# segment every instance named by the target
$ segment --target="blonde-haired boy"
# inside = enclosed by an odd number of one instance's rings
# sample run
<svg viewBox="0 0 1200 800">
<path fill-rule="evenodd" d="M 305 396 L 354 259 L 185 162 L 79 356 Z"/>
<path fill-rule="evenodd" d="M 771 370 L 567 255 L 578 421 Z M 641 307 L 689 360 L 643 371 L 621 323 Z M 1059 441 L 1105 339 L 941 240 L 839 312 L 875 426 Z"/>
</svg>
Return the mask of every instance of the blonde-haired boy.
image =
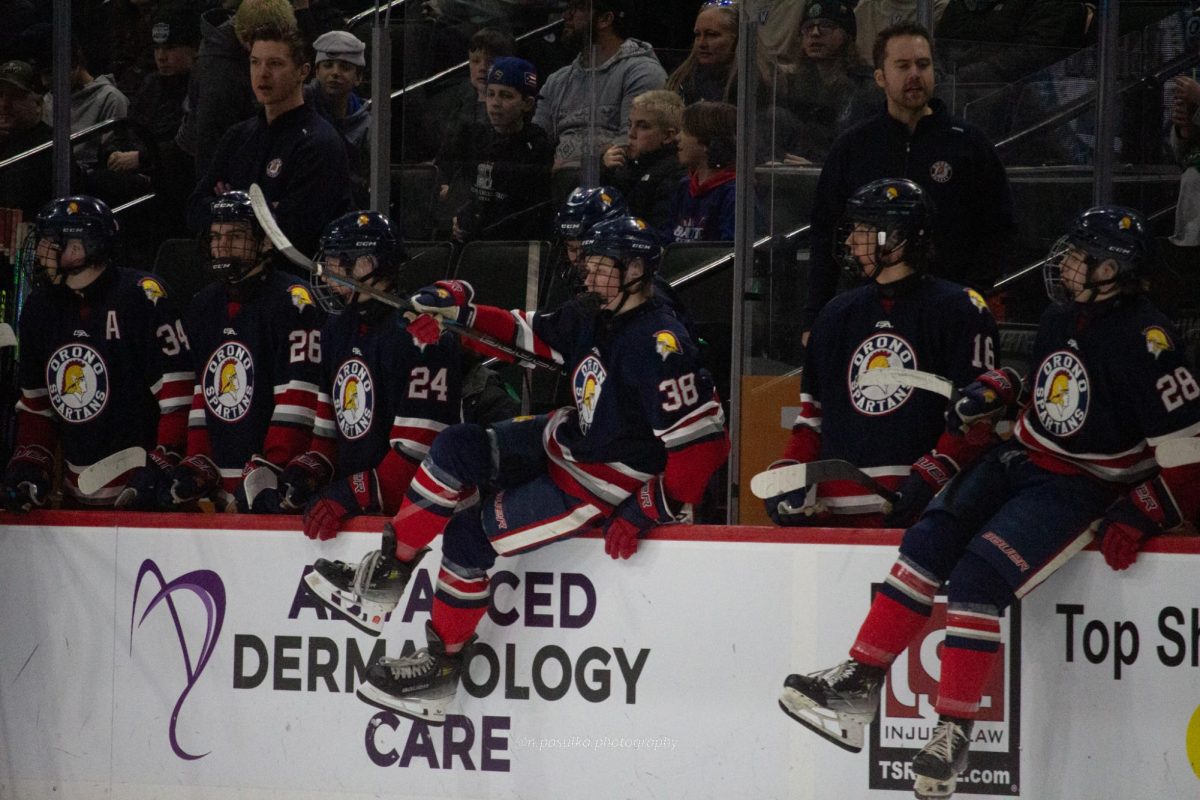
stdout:
<svg viewBox="0 0 1200 800">
<path fill-rule="evenodd" d="M 629 118 L 628 145 L 612 145 L 603 155 L 602 184 L 617 187 L 625 196 L 632 215 L 640 217 L 656 229 L 662 229 L 669 221 L 672 196 L 685 171 L 677 158 L 677 137 L 680 130 L 684 105 L 681 96 L 669 90 L 652 90 L 636 96 L 632 102 Z"/>
</svg>

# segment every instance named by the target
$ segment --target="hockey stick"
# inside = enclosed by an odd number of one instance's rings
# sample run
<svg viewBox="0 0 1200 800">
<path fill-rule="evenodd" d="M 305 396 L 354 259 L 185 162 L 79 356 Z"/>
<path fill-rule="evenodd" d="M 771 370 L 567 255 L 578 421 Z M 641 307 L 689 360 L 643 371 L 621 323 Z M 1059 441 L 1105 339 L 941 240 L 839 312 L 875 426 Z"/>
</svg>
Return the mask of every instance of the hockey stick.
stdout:
<svg viewBox="0 0 1200 800">
<path fill-rule="evenodd" d="M 77 486 L 81 494 L 91 495 L 128 471 L 146 465 L 146 451 L 143 447 L 133 446 L 114 453 L 94 463 L 81 471 L 77 479 Z"/>
<path fill-rule="evenodd" d="M 407 300 L 357 281 L 349 277 L 332 273 L 324 269 L 324 265 L 316 263 L 302 254 L 293 246 L 279 227 L 259 186 L 255 183 L 251 185 L 249 192 L 252 209 L 258 222 L 277 251 L 294 263 L 325 279 L 352 289 L 400 310 L 420 314 Z M 450 320 L 442 319 L 443 327 L 456 333 L 476 340 L 530 367 L 539 367 L 556 372 L 562 372 L 563 366 L 553 361 L 507 344 L 496 338 Z"/>
<path fill-rule="evenodd" d="M 935 374 L 907 368 L 888 368 L 868 369 L 856 379 L 857 386 L 902 386 L 923 389 L 940 395 L 948 399 L 952 396 L 954 386 L 951 381 Z"/>
<path fill-rule="evenodd" d="M 18 342 L 17 338 L 11 325 L 7 323 L 0 323 L 0 349 L 16 346 Z"/>
<path fill-rule="evenodd" d="M 1161 467 L 1170 468 L 1193 464 L 1200 463 L 1200 439 L 1194 436 L 1187 438 L 1171 439 L 1161 443 L 1155 449 L 1156 458 Z"/>
<path fill-rule="evenodd" d="M 505 343 L 494 337 L 470 327 L 442 318 L 441 325 L 447 330 L 474 340 L 505 354 L 528 366 L 542 368 L 556 372 L 562 372 L 563 366 L 553 361 Z M 363 283 L 347 276 L 327 271 L 322 263 L 314 266 L 314 273 L 329 281 L 354 290 L 402 311 L 418 314 L 424 313 L 414 308 L 410 302 L 405 299 Z"/>
<path fill-rule="evenodd" d="M 759 499 L 769 499 L 822 482 L 836 480 L 851 481 L 869 489 L 892 504 L 898 495 L 848 461 L 836 459 L 831 459 L 791 465 L 766 470 L 755 475 L 751 481 L 751 493 Z"/>
</svg>

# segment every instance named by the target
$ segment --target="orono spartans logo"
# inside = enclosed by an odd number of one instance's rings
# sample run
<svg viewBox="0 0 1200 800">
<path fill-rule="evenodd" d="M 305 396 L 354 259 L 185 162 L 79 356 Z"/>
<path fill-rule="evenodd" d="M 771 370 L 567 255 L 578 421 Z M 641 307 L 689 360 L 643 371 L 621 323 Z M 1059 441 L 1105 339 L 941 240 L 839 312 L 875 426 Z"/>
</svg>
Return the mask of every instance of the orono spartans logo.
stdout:
<svg viewBox="0 0 1200 800">
<path fill-rule="evenodd" d="M 579 417 L 581 432 L 586 435 L 593 421 L 606 375 L 605 367 L 594 354 L 589 354 L 577 367 L 572 378 L 572 383 L 575 401 Z"/>
<path fill-rule="evenodd" d="M 203 387 L 205 402 L 212 414 L 227 422 L 233 422 L 242 418 L 249 410 L 253 392 L 254 366 L 252 358 L 247 348 L 239 342 L 227 342 L 216 350 L 206 364 L 203 377 Z"/>
<path fill-rule="evenodd" d="M 333 403 L 338 427 L 344 437 L 351 440 L 360 438 L 369 430 L 373 416 L 375 389 L 373 379 L 365 362 L 359 359 L 349 359 L 339 368 L 333 383 Z"/>
<path fill-rule="evenodd" d="M 1062 350 L 1050 354 L 1039 367 L 1034 388 L 1034 404 L 1039 421 L 1050 434 L 1061 437 L 1071 436 L 1083 426 L 1087 415 L 1090 384 L 1086 369 L 1073 352 Z"/>
<path fill-rule="evenodd" d="M 66 421 L 72 423 L 86 422 L 98 416 L 106 405 L 109 393 L 107 368 L 99 352 L 85 344 L 73 343 L 60 348 L 49 358 L 46 369 L 46 383 L 51 404 L 57 413 Z"/>
<path fill-rule="evenodd" d="M 913 393 L 913 388 L 899 385 L 858 385 L 859 378 L 869 370 L 885 368 L 917 368 L 915 353 L 911 345 L 904 339 L 896 334 L 881 332 L 869 337 L 855 350 L 850 362 L 847 376 L 851 401 L 856 410 L 868 416 L 881 416 L 892 412 L 902 405 Z"/>
</svg>

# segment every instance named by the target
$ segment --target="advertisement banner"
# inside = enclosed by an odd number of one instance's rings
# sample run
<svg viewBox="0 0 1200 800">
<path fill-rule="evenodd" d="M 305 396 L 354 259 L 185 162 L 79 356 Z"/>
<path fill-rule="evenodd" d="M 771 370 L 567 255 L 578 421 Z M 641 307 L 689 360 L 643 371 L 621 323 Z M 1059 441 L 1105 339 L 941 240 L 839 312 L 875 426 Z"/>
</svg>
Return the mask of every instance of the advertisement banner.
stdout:
<svg viewBox="0 0 1200 800">
<path fill-rule="evenodd" d="M 430 726 L 366 704 L 354 694 L 371 662 L 424 647 L 439 553 L 428 555 L 380 638 L 329 615 L 304 592 L 304 572 L 317 557 L 356 561 L 380 542 L 369 521 L 331 542 L 313 543 L 277 519 L 264 528 L 184 527 L 206 518 L 160 517 L 180 527 L 45 525 L 0 526 L 0 797 L 244 798 L 275 797 L 603 798 L 698 797 L 825 798 L 832 785 L 846 798 L 912 796 L 907 765 L 932 727 L 943 605 L 894 668 L 864 753 L 844 753 L 790 720 L 775 705 L 785 675 L 827 668 L 842 660 L 895 551 L 896 534 L 680 527 L 647 541 L 627 563 L 608 560 L 597 537 L 571 540 L 497 564 L 492 574 L 493 602 L 479 629 L 480 641 L 445 726 Z M 1189 762 L 1200 736 L 1187 726 L 1200 701 L 1195 603 L 1189 600 L 1197 555 L 1147 553 L 1130 573 L 1114 576 L 1095 552 L 1085 552 L 1005 618 L 1003 656 L 988 688 L 962 796 L 1087 798 L 1196 796 L 1200 783 Z"/>
</svg>

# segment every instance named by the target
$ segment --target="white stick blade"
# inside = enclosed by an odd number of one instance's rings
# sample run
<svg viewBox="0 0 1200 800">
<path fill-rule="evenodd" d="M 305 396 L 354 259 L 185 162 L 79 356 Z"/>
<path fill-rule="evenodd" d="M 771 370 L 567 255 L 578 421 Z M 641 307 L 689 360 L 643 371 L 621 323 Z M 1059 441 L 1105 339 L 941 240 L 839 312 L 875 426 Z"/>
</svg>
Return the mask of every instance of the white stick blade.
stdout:
<svg viewBox="0 0 1200 800">
<path fill-rule="evenodd" d="M 77 485 L 80 492 L 85 495 L 92 495 L 125 472 L 146 465 L 146 452 L 143 448 L 134 446 L 117 452 L 85 468 L 78 476 Z"/>
<path fill-rule="evenodd" d="M 1172 468 L 1200 462 L 1200 438 L 1194 437 L 1167 440 L 1156 446 L 1155 451 L 1156 459 L 1162 468 Z"/>
<path fill-rule="evenodd" d="M 0 349 L 10 347 L 17 346 L 18 340 L 11 325 L 7 323 L 0 323 Z"/>
<path fill-rule="evenodd" d="M 751 479 L 751 492 L 757 499 L 768 499 L 808 486 L 806 464 L 795 464 L 764 471 L 757 474 Z"/>
<path fill-rule="evenodd" d="M 867 370 L 857 378 L 857 385 L 884 386 L 906 386 L 921 389 L 939 394 L 947 398 L 951 397 L 953 389 L 953 383 L 949 380 L 934 374 L 912 369 L 887 367 Z"/>
</svg>

